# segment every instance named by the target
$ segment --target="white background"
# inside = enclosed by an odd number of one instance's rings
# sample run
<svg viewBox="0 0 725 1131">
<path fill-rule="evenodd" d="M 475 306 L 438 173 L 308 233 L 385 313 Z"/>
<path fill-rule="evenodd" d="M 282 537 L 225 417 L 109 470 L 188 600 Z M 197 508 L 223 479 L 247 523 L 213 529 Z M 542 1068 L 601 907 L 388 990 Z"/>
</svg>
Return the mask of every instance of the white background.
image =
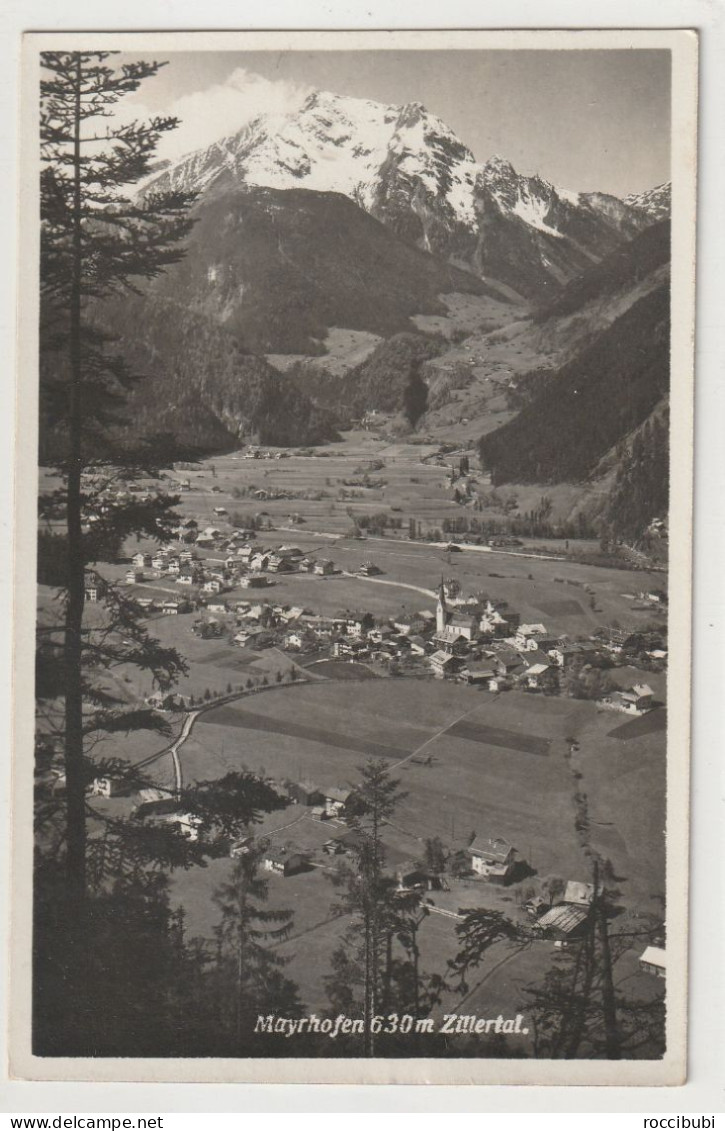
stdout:
<svg viewBox="0 0 725 1131">
<path fill-rule="evenodd" d="M 725 354 L 722 331 L 725 309 L 725 0 L 537 0 L 495 0 L 397 3 L 247 0 L 125 0 L 124 5 L 93 4 L 79 0 L 5 0 L 0 17 L 0 172 L 3 206 L 0 216 L 0 323 L 3 397 L 0 416 L 0 627 L 0 750 L 11 750 L 12 479 L 14 437 L 13 413 L 17 212 L 16 181 L 18 70 L 21 32 L 32 30 L 107 30 L 331 28 L 634 28 L 697 28 L 701 37 L 700 167 L 696 414 L 694 726 L 693 730 L 690 1039 L 689 1082 L 681 1088 L 633 1088 L 371 1087 L 41 1084 L 7 1080 L 4 1051 L 6 1019 L 1 1020 L 0 1113 L 196 1113 L 193 1119 L 165 1119 L 164 1131 L 186 1131 L 207 1122 L 213 1131 L 216 1123 L 200 1112 L 293 1112 L 548 1113 L 544 1125 L 561 1126 L 556 1112 L 725 1113 L 725 931 L 723 870 L 725 813 L 722 765 L 725 734 L 725 534 Z M 0 894 L 1 922 L 8 927 L 9 807 L 10 755 L 0 759 Z M 6 964 L 0 957 L 0 1000 L 5 1001 Z M 493 1126 L 521 1126 L 525 1120 L 490 1120 Z M 622 1126 L 642 1127 L 642 1117 L 632 1116 Z M 0 938 L 0 955 L 7 953 L 7 936 Z M 611 1126 L 611 1118 L 592 1123 Z"/>
</svg>

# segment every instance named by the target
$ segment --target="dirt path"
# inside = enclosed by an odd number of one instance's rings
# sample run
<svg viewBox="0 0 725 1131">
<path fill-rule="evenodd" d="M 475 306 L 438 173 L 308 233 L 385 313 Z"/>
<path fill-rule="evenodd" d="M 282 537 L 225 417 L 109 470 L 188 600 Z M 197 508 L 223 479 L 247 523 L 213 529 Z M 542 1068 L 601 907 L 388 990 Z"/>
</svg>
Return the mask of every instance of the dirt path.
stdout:
<svg viewBox="0 0 725 1131">
<path fill-rule="evenodd" d="M 365 582 L 391 586 L 398 588 L 410 590 L 417 592 L 427 597 L 435 599 L 436 595 L 435 591 L 427 589 L 407 583 L 401 582 L 375 577 L 361 577 L 357 574 L 346 571 L 340 571 L 343 576 Z"/>
<path fill-rule="evenodd" d="M 451 721 L 446 722 L 445 726 L 429 737 L 423 743 L 404 758 L 389 767 L 390 772 L 409 762 L 430 744 L 443 735 L 452 727 L 457 723 L 461 721 L 480 707 L 480 703 L 477 703 L 474 707 L 468 710 L 455 719 Z"/>
</svg>

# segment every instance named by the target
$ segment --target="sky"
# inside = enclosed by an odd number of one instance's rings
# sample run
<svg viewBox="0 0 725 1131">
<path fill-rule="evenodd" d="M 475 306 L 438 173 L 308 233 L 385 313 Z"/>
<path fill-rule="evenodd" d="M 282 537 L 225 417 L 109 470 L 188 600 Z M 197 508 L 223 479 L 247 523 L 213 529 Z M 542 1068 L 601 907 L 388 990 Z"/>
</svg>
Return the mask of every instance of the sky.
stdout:
<svg viewBox="0 0 725 1131">
<path fill-rule="evenodd" d="M 124 115 L 172 114 L 182 119 L 179 129 L 165 137 L 158 155 L 172 160 L 239 130 L 260 111 L 293 111 L 313 88 L 396 105 L 417 101 L 448 124 L 481 162 L 495 154 L 506 157 L 520 173 L 538 174 L 557 185 L 577 191 L 602 191 L 621 196 L 646 189 L 670 179 L 670 55 L 666 50 L 623 50 L 269 51 L 222 51 L 170 52 L 160 57 L 169 63 L 125 102 Z"/>
</svg>

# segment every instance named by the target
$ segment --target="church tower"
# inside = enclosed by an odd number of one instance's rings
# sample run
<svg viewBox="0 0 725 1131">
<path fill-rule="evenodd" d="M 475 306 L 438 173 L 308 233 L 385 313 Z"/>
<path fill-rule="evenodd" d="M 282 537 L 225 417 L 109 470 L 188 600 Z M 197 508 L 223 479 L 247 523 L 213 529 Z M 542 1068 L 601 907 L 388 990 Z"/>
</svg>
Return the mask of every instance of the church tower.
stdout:
<svg viewBox="0 0 725 1131">
<path fill-rule="evenodd" d="M 436 629 L 437 633 L 441 633 L 446 626 L 448 618 L 448 612 L 443 581 L 441 577 L 436 608 Z"/>
</svg>

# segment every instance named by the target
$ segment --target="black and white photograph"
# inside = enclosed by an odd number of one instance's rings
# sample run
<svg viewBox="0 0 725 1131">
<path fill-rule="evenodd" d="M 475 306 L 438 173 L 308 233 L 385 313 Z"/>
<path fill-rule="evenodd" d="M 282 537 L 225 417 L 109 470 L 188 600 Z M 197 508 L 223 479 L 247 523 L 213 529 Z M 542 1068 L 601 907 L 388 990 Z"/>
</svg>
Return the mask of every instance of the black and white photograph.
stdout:
<svg viewBox="0 0 725 1131">
<path fill-rule="evenodd" d="M 697 36 L 687 31 L 631 33 L 202 33 L 26 35 L 24 49 L 24 294 L 21 322 L 27 500 L 25 595 L 20 631 L 15 822 L 26 865 L 12 897 L 29 956 L 22 994 L 16 987 L 17 1062 L 32 1079 L 204 1079 L 300 1079 L 386 1081 L 460 1070 L 472 1082 L 681 1083 L 685 1071 L 694 193 Z"/>
</svg>

